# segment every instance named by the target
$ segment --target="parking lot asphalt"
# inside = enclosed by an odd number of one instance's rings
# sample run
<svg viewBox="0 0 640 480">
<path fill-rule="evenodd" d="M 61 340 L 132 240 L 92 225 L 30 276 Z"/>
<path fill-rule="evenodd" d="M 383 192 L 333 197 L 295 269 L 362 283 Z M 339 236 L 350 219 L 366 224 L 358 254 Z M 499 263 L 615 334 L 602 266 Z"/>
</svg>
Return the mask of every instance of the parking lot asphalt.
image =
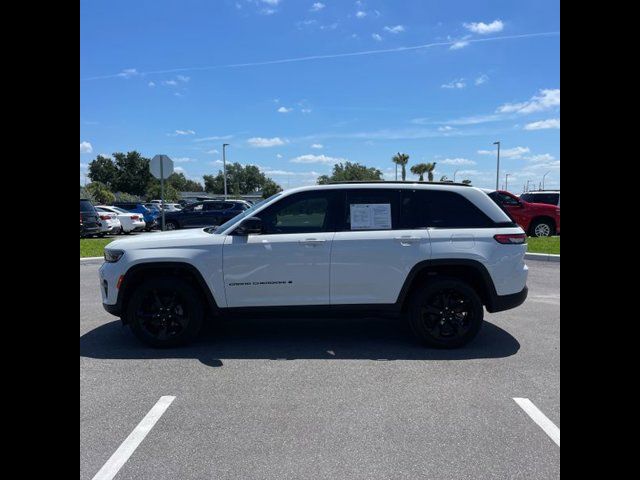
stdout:
<svg viewBox="0 0 640 480">
<path fill-rule="evenodd" d="M 486 321 L 475 342 L 461 349 L 449 351 L 427 349 L 415 343 L 402 321 L 376 318 L 322 319 L 237 319 L 209 329 L 193 347 L 159 351 L 141 345 L 121 323 L 102 309 L 97 282 L 98 260 L 80 265 L 80 297 L 81 479 L 92 479 L 163 395 L 176 397 L 116 475 L 115 479 L 290 479 L 344 478 L 363 479 L 412 478 L 447 479 L 558 479 L 560 448 L 512 398 L 528 398 L 555 426 L 560 427 L 559 263 L 529 262 L 529 299 L 517 309 L 484 316 Z"/>
</svg>

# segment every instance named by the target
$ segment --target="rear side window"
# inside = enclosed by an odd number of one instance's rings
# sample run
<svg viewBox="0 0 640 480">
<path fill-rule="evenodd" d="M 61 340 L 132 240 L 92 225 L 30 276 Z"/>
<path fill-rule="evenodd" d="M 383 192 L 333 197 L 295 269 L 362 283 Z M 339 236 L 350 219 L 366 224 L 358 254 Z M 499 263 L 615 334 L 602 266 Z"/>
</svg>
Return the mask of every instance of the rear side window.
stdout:
<svg viewBox="0 0 640 480">
<path fill-rule="evenodd" d="M 559 201 L 559 193 L 545 193 L 527 194 L 525 193 L 520 196 L 521 199 L 527 202 L 536 203 L 541 203 L 553 205 L 558 205 Z"/>
<path fill-rule="evenodd" d="M 80 212 L 89 213 L 95 213 L 96 211 L 94 207 L 90 201 L 88 200 L 80 200 Z"/>
<path fill-rule="evenodd" d="M 403 192 L 400 227 L 405 229 L 436 228 L 479 228 L 494 227 L 494 222 L 472 203 L 461 195 L 454 192 L 431 190 L 406 190 Z"/>
<path fill-rule="evenodd" d="M 353 189 L 346 192 L 345 210 L 343 219 L 344 223 L 344 230 L 351 231 L 376 230 L 383 230 L 398 229 L 400 214 L 400 210 L 401 194 L 400 190 L 388 189 Z"/>
</svg>

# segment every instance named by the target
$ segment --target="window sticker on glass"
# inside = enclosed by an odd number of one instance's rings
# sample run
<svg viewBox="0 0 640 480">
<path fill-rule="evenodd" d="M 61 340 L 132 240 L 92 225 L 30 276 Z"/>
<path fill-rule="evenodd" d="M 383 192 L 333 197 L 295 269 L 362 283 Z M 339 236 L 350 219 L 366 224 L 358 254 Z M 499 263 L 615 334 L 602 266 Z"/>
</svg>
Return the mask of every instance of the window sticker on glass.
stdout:
<svg viewBox="0 0 640 480">
<path fill-rule="evenodd" d="M 391 229 L 391 204 L 350 204 L 350 216 L 351 230 L 378 230 Z"/>
</svg>

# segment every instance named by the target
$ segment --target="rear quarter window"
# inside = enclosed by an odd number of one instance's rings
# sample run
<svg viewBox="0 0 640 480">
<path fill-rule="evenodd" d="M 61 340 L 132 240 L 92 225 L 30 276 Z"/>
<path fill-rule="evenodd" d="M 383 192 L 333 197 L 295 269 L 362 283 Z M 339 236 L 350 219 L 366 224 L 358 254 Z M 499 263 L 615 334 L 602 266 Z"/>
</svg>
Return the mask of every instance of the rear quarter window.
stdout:
<svg viewBox="0 0 640 480">
<path fill-rule="evenodd" d="M 486 228 L 495 226 L 493 221 L 471 202 L 458 193 L 435 190 L 408 190 L 403 192 L 402 207 L 400 224 L 402 228 L 410 229 L 429 228 Z"/>
<path fill-rule="evenodd" d="M 96 212 L 95 208 L 89 200 L 80 200 L 80 212 L 89 213 L 94 213 Z"/>
</svg>

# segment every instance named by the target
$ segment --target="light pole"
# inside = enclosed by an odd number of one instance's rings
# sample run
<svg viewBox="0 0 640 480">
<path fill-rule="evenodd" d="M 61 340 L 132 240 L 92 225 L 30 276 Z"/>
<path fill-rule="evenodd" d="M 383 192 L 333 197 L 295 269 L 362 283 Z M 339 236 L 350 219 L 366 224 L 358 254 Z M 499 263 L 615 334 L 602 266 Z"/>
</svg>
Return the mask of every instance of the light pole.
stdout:
<svg viewBox="0 0 640 480">
<path fill-rule="evenodd" d="M 533 181 L 531 180 L 527 180 L 526 189 L 527 193 L 529 190 L 529 183 Z"/>
<path fill-rule="evenodd" d="M 507 173 L 505 175 L 505 191 L 508 191 L 508 178 L 510 175 L 511 174 Z"/>
<path fill-rule="evenodd" d="M 542 190 L 544 190 L 545 178 L 548 173 L 550 173 L 550 171 L 546 172 L 543 176 L 542 181 Z"/>
<path fill-rule="evenodd" d="M 226 164 L 226 155 L 225 150 L 228 145 L 229 147 L 229 144 L 224 143 L 223 146 L 223 168 L 224 188 L 224 199 L 227 200 L 227 183 Z"/>
<path fill-rule="evenodd" d="M 497 141 L 492 144 L 497 145 L 497 162 L 496 181 L 496 190 L 500 189 L 499 188 L 499 173 L 500 167 L 499 169 L 500 161 L 500 147 L 501 141 Z"/>
<path fill-rule="evenodd" d="M 398 165 L 396 162 L 395 167 L 395 181 L 399 180 L 398 179 Z"/>
<path fill-rule="evenodd" d="M 459 170 L 455 170 L 453 177 L 453 181 L 455 184 L 456 175 Z"/>
</svg>

